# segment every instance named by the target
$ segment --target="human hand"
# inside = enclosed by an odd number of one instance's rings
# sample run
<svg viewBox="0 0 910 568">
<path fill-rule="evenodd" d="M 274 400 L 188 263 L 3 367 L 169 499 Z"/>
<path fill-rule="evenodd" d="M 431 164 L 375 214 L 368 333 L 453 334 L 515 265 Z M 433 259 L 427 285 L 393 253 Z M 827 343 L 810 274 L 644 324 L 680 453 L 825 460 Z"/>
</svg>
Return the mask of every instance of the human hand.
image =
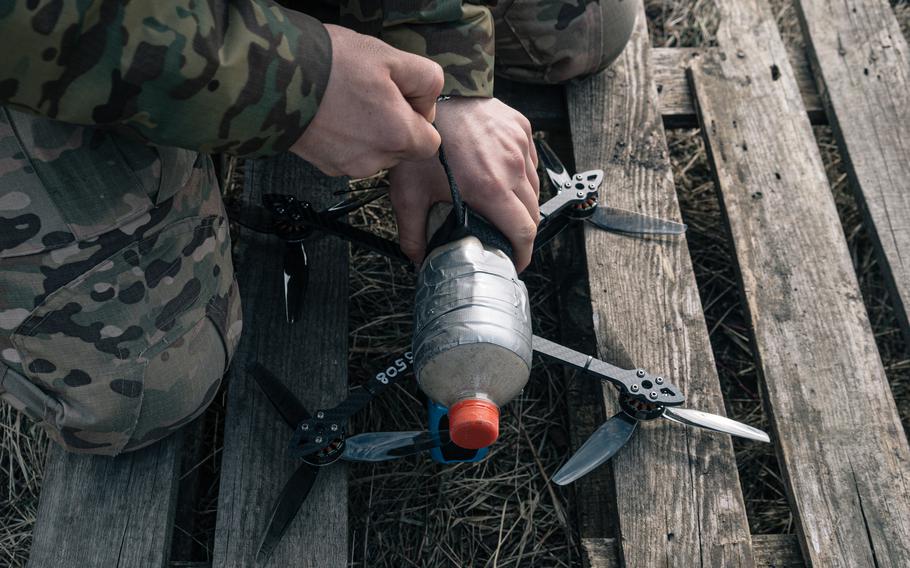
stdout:
<svg viewBox="0 0 910 568">
<path fill-rule="evenodd" d="M 440 143 L 440 136 L 432 125 L 435 116 L 436 100 L 442 88 L 444 79 L 441 67 L 429 59 L 398 50 L 374 38 L 353 32 L 342 27 L 326 24 L 332 45 L 332 65 L 329 80 L 319 109 L 304 133 L 290 150 L 311 163 L 328 175 L 347 175 L 353 177 L 365 177 L 395 165 L 405 159 L 416 160 L 433 157 Z"/>
<path fill-rule="evenodd" d="M 436 125 L 443 138 L 446 157 L 465 203 L 497 227 L 513 245 L 517 270 L 524 270 L 530 262 L 539 219 L 537 161 L 530 123 L 523 115 L 496 99 L 470 98 L 454 98 L 437 105 Z M 436 202 L 451 202 L 451 195 L 446 176 L 436 156 L 419 161 L 403 161 L 390 171 L 390 198 L 397 219 L 401 250 L 415 262 L 421 262 L 426 252 L 426 224 L 429 210 Z"/>
</svg>

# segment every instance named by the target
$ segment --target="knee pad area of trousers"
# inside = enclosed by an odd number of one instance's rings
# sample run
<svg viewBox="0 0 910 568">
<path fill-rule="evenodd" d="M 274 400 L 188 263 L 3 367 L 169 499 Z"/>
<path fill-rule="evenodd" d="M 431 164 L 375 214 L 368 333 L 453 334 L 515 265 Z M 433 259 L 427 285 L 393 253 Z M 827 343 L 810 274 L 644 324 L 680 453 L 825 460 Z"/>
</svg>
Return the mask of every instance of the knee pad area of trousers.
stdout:
<svg viewBox="0 0 910 568">
<path fill-rule="evenodd" d="M 639 7 L 639 0 L 602 0 L 595 2 L 582 1 L 578 5 L 562 4 L 558 10 L 552 8 L 553 0 L 501 0 L 493 10 L 496 29 L 496 73 L 500 76 L 522 82 L 555 84 L 593 74 L 607 67 L 619 56 L 631 37 Z"/>
</svg>

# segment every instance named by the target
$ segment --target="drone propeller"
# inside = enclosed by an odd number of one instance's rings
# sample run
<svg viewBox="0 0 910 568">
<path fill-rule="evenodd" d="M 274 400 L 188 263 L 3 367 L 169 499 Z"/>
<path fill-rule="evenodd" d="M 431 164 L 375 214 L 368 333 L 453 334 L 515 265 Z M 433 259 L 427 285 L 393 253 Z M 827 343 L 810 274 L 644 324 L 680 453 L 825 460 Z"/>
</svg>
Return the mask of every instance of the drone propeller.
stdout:
<svg viewBox="0 0 910 568">
<path fill-rule="evenodd" d="M 305 461 L 296 469 L 283 488 L 270 517 L 267 528 L 257 552 L 257 563 L 261 565 L 265 564 L 313 487 L 320 468 Z M 311 416 L 302 404 L 280 380 L 259 363 L 253 363 L 247 369 L 269 401 L 286 423 L 292 428 Z"/>
<path fill-rule="evenodd" d="M 382 186 L 376 186 L 359 190 L 352 190 L 359 192 L 331 206 L 325 210 L 325 213 L 330 213 L 336 216 L 341 216 L 360 208 L 388 194 L 389 186 L 386 184 Z"/>
<path fill-rule="evenodd" d="M 621 397 L 622 410 L 599 427 L 556 473 L 552 479 L 557 485 L 566 485 L 580 478 L 610 459 L 628 442 L 641 420 L 649 420 L 661 417 L 680 423 L 762 442 L 770 442 L 770 437 L 765 432 L 725 417 L 700 411 L 676 407 L 662 407 L 658 405 L 640 405 Z"/>
<path fill-rule="evenodd" d="M 611 458 L 628 442 L 638 425 L 638 421 L 621 411 L 601 425 L 585 442 L 582 446 L 557 472 L 551 479 L 558 485 L 565 485 L 572 482 L 588 473 Z"/>
<path fill-rule="evenodd" d="M 380 198 L 388 193 L 388 187 L 373 187 L 359 191 L 322 211 L 317 211 L 307 202 L 288 195 L 276 194 L 266 194 L 263 198 L 265 206 L 235 202 L 226 205 L 230 219 L 242 226 L 258 233 L 273 234 L 285 241 L 285 252 L 283 262 L 283 280 L 286 320 L 293 324 L 302 317 L 305 295 L 309 278 L 309 264 L 304 242 L 317 229 L 340 236 L 351 242 L 394 259 L 409 261 L 401 251 L 398 244 L 341 222 L 343 216 Z"/>
<path fill-rule="evenodd" d="M 448 432 L 441 431 L 438 437 L 429 432 L 385 432 L 361 434 L 345 439 L 341 459 L 353 462 L 379 462 L 402 458 L 442 446 L 449 443 Z M 267 562 L 312 489 L 321 467 L 304 461 L 295 471 L 285 484 L 275 504 L 257 553 L 257 562 L 261 565 Z"/>
<path fill-rule="evenodd" d="M 366 433 L 345 437 L 344 427 L 349 416 L 363 407 L 409 369 L 413 357 L 408 353 L 393 360 L 391 365 L 378 373 L 365 385 L 355 388 L 347 399 L 332 409 L 319 410 L 314 418 L 288 388 L 278 378 L 259 363 L 252 363 L 247 370 L 287 425 L 296 431 L 289 453 L 293 456 L 302 458 L 303 462 L 287 481 L 276 502 L 257 554 L 257 563 L 262 564 L 267 561 L 310 492 L 321 468 L 329 465 L 340 459 L 353 462 L 379 462 L 406 457 L 452 444 L 447 430 L 432 432 L 423 431 Z"/>
<path fill-rule="evenodd" d="M 560 469 L 553 477 L 554 482 L 560 485 L 571 483 L 613 457 L 629 440 L 640 421 L 653 420 L 661 417 L 688 425 L 758 441 L 770 442 L 770 437 L 762 431 L 725 417 L 680 407 L 685 402 L 685 398 L 680 389 L 667 379 L 649 373 L 643 369 L 623 369 L 535 335 L 533 339 L 533 348 L 535 352 L 580 370 L 586 375 L 611 384 L 619 390 L 619 402 L 622 410 L 604 423 Z"/>
<path fill-rule="evenodd" d="M 309 278 L 309 267 L 307 253 L 303 242 L 287 242 L 285 246 L 285 253 L 283 261 L 283 278 L 286 322 L 295 323 L 302 317 L 304 300 Z"/>
<path fill-rule="evenodd" d="M 663 417 L 682 424 L 701 428 L 761 442 L 770 443 L 770 436 L 763 431 L 723 416 L 708 413 L 692 409 L 678 408 L 664 408 Z"/>
<path fill-rule="evenodd" d="M 267 562 L 313 487 L 320 468 L 305 462 L 296 469 L 283 488 L 277 500 L 270 517 L 267 528 L 260 543 L 256 558 L 257 564 L 263 565 Z"/>
<path fill-rule="evenodd" d="M 450 442 L 447 430 L 436 433 L 426 431 L 418 432 L 404 432 L 380 432 L 359 434 L 346 439 L 342 459 L 349 461 L 362 462 L 378 462 L 401 458 L 444 446 Z"/>
<path fill-rule="evenodd" d="M 685 233 L 687 225 L 614 207 L 610 207 L 597 202 L 597 192 L 603 180 L 604 174 L 603 170 L 593 170 L 570 175 L 565 167 L 543 138 L 535 138 L 537 153 L 551 183 L 558 194 L 541 206 L 541 215 L 545 221 L 567 205 L 574 205 L 575 211 L 572 216 L 579 219 L 585 219 L 600 229 L 632 235 L 680 235 Z M 547 239 L 541 239 L 541 245 L 553 237 L 549 235 Z"/>
<path fill-rule="evenodd" d="M 598 205 L 587 221 L 592 224 L 604 230 L 633 235 L 662 235 L 675 236 L 684 234 L 688 227 L 684 224 L 605 205 Z"/>
<path fill-rule="evenodd" d="M 257 362 L 249 365 L 246 370 L 254 379 L 269 401 L 290 428 L 295 428 L 300 423 L 310 418 L 310 414 L 292 392 L 273 374 Z"/>
</svg>

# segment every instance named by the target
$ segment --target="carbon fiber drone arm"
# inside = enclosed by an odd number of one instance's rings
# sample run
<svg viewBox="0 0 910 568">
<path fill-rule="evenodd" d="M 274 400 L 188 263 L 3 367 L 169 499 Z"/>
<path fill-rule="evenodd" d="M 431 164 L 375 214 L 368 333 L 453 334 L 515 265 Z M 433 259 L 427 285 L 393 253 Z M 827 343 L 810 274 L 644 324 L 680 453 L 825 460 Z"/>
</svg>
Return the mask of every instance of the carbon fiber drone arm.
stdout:
<svg viewBox="0 0 910 568">
<path fill-rule="evenodd" d="M 313 416 L 299 423 L 296 427 L 289 451 L 291 457 L 303 457 L 324 449 L 344 434 L 345 428 L 350 417 L 364 408 L 377 396 L 390 386 L 397 383 L 411 370 L 413 362 L 413 354 L 409 351 L 391 361 L 389 366 L 375 374 L 366 384 L 353 388 L 346 399 L 331 409 L 321 409 L 316 411 Z"/>
<path fill-rule="evenodd" d="M 535 335 L 533 339 L 533 347 L 534 351 L 568 365 L 586 372 L 602 380 L 608 381 L 618 388 L 621 394 L 636 400 L 668 406 L 679 406 L 685 401 L 685 397 L 677 387 L 663 377 L 650 374 L 642 369 L 623 369 Z"/>
<path fill-rule="evenodd" d="M 339 216 L 357 207 L 349 206 L 338 206 L 325 212 L 316 211 L 309 203 L 292 196 L 280 194 L 265 194 L 263 199 L 268 209 L 276 219 L 277 235 L 286 240 L 298 240 L 304 238 L 314 229 L 338 236 L 354 244 L 394 259 L 410 262 L 397 243 L 349 225 L 339 220 Z M 358 207 L 364 204 L 359 202 Z"/>
</svg>

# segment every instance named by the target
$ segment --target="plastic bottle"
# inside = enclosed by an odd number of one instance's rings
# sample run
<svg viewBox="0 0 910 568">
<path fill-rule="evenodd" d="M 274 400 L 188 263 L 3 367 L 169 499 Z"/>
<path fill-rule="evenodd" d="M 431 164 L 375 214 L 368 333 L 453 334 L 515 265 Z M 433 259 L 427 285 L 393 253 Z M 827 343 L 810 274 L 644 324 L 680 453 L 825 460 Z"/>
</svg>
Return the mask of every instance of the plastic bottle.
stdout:
<svg viewBox="0 0 910 568">
<path fill-rule="evenodd" d="M 491 445 L 499 436 L 499 408 L 517 396 L 528 381 L 532 355 L 532 332 L 528 296 L 525 284 L 518 279 L 514 264 L 506 254 L 495 248 L 486 246 L 472 235 L 438 247 L 430 252 L 421 266 L 417 285 L 413 347 L 416 375 L 421 388 L 431 399 L 449 408 L 449 436 L 459 447 L 477 449 Z M 430 227 L 439 226 L 431 220 L 439 218 L 442 212 L 437 207 L 431 216 Z"/>
</svg>

